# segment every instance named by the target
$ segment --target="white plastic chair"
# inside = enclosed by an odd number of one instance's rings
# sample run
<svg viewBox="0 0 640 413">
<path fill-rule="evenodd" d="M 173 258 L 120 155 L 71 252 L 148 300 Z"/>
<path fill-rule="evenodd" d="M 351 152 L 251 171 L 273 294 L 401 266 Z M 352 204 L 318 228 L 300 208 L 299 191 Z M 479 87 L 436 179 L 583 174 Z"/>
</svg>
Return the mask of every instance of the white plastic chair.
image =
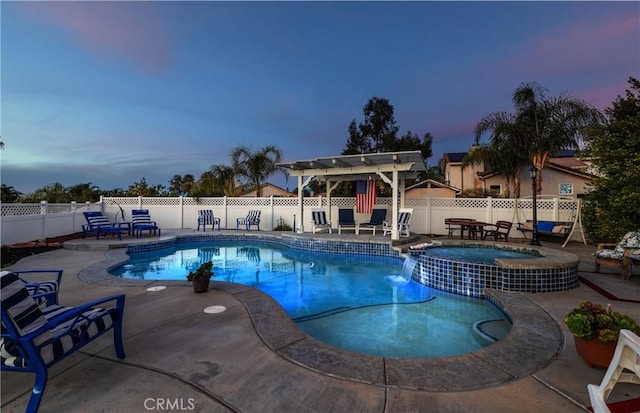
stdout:
<svg viewBox="0 0 640 413">
<path fill-rule="evenodd" d="M 317 231 L 328 230 L 328 233 L 332 233 L 331 222 L 327 220 L 326 214 L 325 210 L 317 209 L 312 210 L 313 231 L 314 235 Z"/>
<path fill-rule="evenodd" d="M 590 384 L 587 387 L 591 403 L 594 413 L 612 413 L 605 402 L 607 400 L 616 383 L 621 382 L 640 384 L 640 338 L 636 334 L 629 330 L 623 329 L 620 334 L 614 355 L 610 364 L 600 385 Z M 631 372 L 622 372 L 626 369 Z"/>
</svg>

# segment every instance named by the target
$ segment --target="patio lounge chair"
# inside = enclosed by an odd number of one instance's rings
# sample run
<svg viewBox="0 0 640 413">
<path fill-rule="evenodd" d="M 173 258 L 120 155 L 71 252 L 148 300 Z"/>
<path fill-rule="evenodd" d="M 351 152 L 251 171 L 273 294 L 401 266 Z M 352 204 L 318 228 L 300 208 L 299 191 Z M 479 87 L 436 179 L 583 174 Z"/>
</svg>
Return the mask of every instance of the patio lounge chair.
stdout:
<svg viewBox="0 0 640 413">
<path fill-rule="evenodd" d="M 218 228 L 218 231 L 220 231 L 220 218 L 216 218 L 212 210 L 198 210 L 198 222 L 197 231 L 199 231 L 201 225 L 203 228 L 203 232 L 206 232 L 206 225 L 211 225 L 212 232 L 217 224 Z"/>
<path fill-rule="evenodd" d="M 35 373 L 35 381 L 26 411 L 30 413 L 36 413 L 40 405 L 47 382 L 49 368 L 109 331 L 113 330 L 116 355 L 121 359 L 125 357 L 122 339 L 122 325 L 125 294 L 116 295 L 93 301 L 77 307 L 63 307 L 56 305 L 41 307 L 29 293 L 25 284 L 15 273 L 6 271 L 0 277 L 2 329 L 0 339 L 0 367 L 2 371 Z"/>
<path fill-rule="evenodd" d="M 30 270 L 13 270 L 12 272 L 19 276 L 24 283 L 30 295 L 37 301 L 38 305 L 43 305 L 45 306 L 58 304 L 58 294 L 60 287 L 63 271 L 60 269 L 32 269 Z M 53 276 L 56 278 L 42 281 L 36 281 L 32 278 L 38 275 L 40 279 L 45 273 L 48 276 Z"/>
<path fill-rule="evenodd" d="M 245 218 L 237 218 L 237 224 L 236 229 L 239 229 L 240 225 L 245 225 L 248 231 L 252 225 L 257 227 L 258 232 L 260 229 L 259 225 L 260 221 L 261 210 L 251 210 Z"/>
<path fill-rule="evenodd" d="M 85 238 L 88 233 L 96 233 L 96 239 L 99 239 L 100 233 L 108 234 L 106 233 L 117 234 L 118 238 L 121 239 L 122 232 L 127 230 L 120 225 L 122 224 L 113 223 L 99 211 L 87 211 L 83 213 L 87 222 L 87 224 L 82 225 L 82 238 Z"/>
<path fill-rule="evenodd" d="M 161 234 L 161 229 L 158 227 L 156 222 L 151 220 L 148 209 L 140 209 L 138 210 L 132 210 L 132 216 L 131 229 L 133 233 L 137 238 L 141 238 L 143 231 L 147 230 L 155 235 L 157 230 L 158 236 L 162 235 Z"/>
<path fill-rule="evenodd" d="M 339 212 L 338 221 L 338 226 L 339 234 L 341 234 L 342 229 L 353 229 L 357 235 L 358 231 L 354 216 L 354 210 L 351 208 L 348 209 L 342 208 L 337 212 Z"/>
<path fill-rule="evenodd" d="M 508 242 L 509 233 L 513 225 L 513 222 L 498 220 L 494 226 L 494 229 L 488 229 L 484 231 L 483 240 L 490 236 L 494 237 L 495 241 L 502 239 L 506 242 Z"/>
<path fill-rule="evenodd" d="M 404 208 L 399 210 L 398 219 L 398 230 L 401 237 L 410 237 L 410 223 L 413 209 L 406 209 Z M 387 234 L 391 234 L 393 228 L 390 222 L 385 222 L 383 229 L 383 236 L 386 236 Z"/>
<path fill-rule="evenodd" d="M 640 384 L 640 338 L 630 330 L 622 329 L 619 337 L 613 357 L 608 367 L 600 385 L 590 384 L 587 386 L 592 408 L 595 413 L 609 413 L 611 412 L 606 403 L 606 401 L 617 382 Z M 629 372 L 622 372 L 626 369 Z"/>
<path fill-rule="evenodd" d="M 314 209 L 312 212 L 312 221 L 313 225 L 312 229 L 314 234 L 318 231 L 326 230 L 330 233 L 332 233 L 331 222 L 327 220 L 326 214 L 325 210 L 318 209 Z"/>
<path fill-rule="evenodd" d="M 363 223 L 358 224 L 358 232 L 362 230 L 371 230 L 373 235 L 375 236 L 376 229 L 382 229 L 386 218 L 387 210 L 385 209 L 373 209 L 369 222 Z"/>
<path fill-rule="evenodd" d="M 622 279 L 629 279 L 631 272 L 631 256 L 640 255 L 640 232 L 636 231 L 631 231 L 626 234 L 618 244 L 612 243 L 601 243 L 597 245 L 597 250 L 594 254 L 595 258 L 595 271 L 600 272 L 601 265 L 616 267 L 622 269 L 621 276 Z"/>
</svg>

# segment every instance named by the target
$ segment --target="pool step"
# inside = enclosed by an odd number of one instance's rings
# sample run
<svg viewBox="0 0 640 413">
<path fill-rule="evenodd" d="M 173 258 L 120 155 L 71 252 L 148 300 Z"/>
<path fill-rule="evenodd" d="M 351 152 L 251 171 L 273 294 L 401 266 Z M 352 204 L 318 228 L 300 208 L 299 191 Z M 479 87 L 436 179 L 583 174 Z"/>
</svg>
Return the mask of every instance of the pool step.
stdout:
<svg viewBox="0 0 640 413">
<path fill-rule="evenodd" d="M 474 334 L 479 338 L 491 344 L 503 339 L 509 332 L 512 325 L 507 319 L 488 319 L 486 320 L 482 320 L 474 323 L 473 328 Z"/>
</svg>

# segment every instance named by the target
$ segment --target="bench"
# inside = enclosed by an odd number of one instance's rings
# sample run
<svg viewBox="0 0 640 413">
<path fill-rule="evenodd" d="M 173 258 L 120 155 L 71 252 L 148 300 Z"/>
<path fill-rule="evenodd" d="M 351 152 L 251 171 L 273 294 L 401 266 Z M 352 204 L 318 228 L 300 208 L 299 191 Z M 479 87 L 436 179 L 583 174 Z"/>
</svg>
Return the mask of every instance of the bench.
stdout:
<svg viewBox="0 0 640 413">
<path fill-rule="evenodd" d="M 564 242 L 569 235 L 573 226 L 573 222 L 561 221 L 538 221 L 538 239 L 556 242 Z M 533 233 L 533 220 L 528 220 L 524 223 L 518 223 L 518 227 L 517 230 L 521 232 L 526 239 L 527 237 L 527 233 Z"/>
</svg>

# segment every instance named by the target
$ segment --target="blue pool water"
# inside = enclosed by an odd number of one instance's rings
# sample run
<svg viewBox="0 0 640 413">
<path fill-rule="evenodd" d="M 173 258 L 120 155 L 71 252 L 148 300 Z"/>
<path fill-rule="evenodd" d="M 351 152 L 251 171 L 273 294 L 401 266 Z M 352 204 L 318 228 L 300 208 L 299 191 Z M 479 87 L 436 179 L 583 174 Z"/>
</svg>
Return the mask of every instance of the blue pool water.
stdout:
<svg viewBox="0 0 640 413">
<path fill-rule="evenodd" d="M 289 249 L 273 244 L 237 242 L 216 242 L 214 246 L 210 243 L 184 244 L 177 248 L 132 254 L 127 264 L 111 271 L 113 275 L 127 278 L 163 280 L 184 280 L 188 272 L 195 269 L 203 262 L 212 260 L 215 273 L 214 280 L 233 282 L 255 287 L 273 297 L 285 310 L 304 332 L 328 344 L 363 354 L 393 357 L 440 357 L 468 353 L 490 344 L 472 331 L 474 323 L 485 320 L 504 320 L 505 316 L 496 308 L 484 300 L 458 296 L 435 290 L 409 279 L 403 272 L 403 259 L 363 255 L 332 254 Z"/>
</svg>

